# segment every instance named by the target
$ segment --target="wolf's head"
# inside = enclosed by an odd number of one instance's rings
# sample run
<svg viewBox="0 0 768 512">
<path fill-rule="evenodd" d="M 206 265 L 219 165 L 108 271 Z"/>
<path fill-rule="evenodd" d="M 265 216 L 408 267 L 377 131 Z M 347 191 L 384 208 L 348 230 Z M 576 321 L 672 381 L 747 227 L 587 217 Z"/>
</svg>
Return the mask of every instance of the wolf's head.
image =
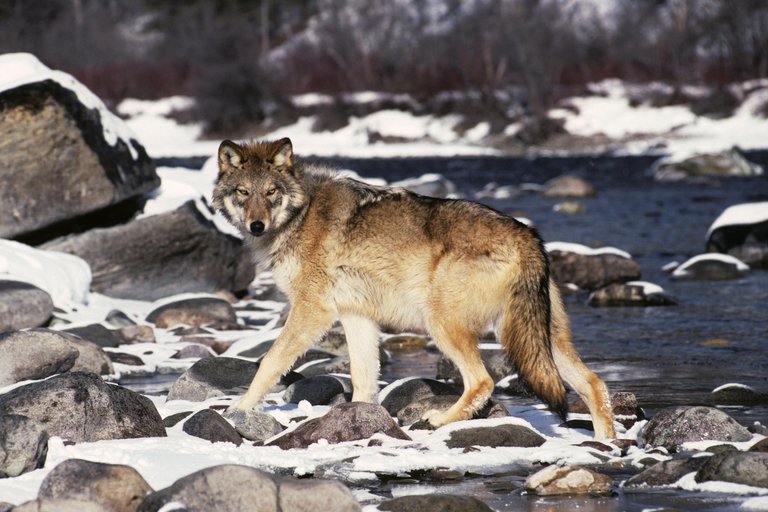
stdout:
<svg viewBox="0 0 768 512">
<path fill-rule="evenodd" d="M 291 140 L 286 138 L 273 142 L 260 142 L 241 145 L 225 139 L 221 144 L 218 153 L 219 173 L 217 182 L 213 195 L 213 205 L 219 211 L 236 227 L 244 233 L 256 236 L 277 232 L 306 206 L 307 200 L 302 181 L 300 167 L 294 166 Z"/>
</svg>

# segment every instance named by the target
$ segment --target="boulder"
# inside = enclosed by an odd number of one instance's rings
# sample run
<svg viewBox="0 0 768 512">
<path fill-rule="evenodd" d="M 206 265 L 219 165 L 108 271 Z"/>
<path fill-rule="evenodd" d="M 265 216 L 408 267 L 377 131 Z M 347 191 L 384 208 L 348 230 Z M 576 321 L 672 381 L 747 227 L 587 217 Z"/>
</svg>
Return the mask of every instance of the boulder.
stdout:
<svg viewBox="0 0 768 512">
<path fill-rule="evenodd" d="M 762 175 L 763 171 L 762 167 L 747 160 L 741 153 L 737 147 L 717 153 L 710 153 L 696 154 L 682 158 L 665 157 L 654 164 L 654 178 L 661 181 L 674 181 L 694 177 L 712 177 L 753 176 Z"/>
<path fill-rule="evenodd" d="M 743 262 L 732 256 L 721 254 L 712 253 L 706 254 L 698 255 L 688 260 L 676 268 L 672 272 L 671 277 L 676 280 L 720 280 L 737 279 L 746 276 L 749 272 L 749 266 Z"/>
<path fill-rule="evenodd" d="M 716 405 L 733 406 L 743 406 L 768 405 L 768 393 L 764 392 L 759 392 L 748 386 L 734 383 L 721 386 L 711 392 L 709 402 Z"/>
<path fill-rule="evenodd" d="M 332 444 L 370 438 L 373 434 L 381 433 L 394 438 L 406 440 L 410 439 L 396 424 L 384 407 L 373 404 L 358 402 L 340 404 L 333 406 L 324 416 L 306 421 L 293 430 L 273 440 L 269 444 L 285 449 L 298 448 L 305 448 L 323 439 Z"/>
<path fill-rule="evenodd" d="M 100 324 L 92 324 L 83 326 L 65 329 L 66 332 L 93 343 L 101 347 L 110 348 L 117 348 L 120 344 L 121 340 L 117 335 L 107 328 Z"/>
<path fill-rule="evenodd" d="M 339 482 L 331 480 L 296 480 L 288 478 L 281 478 L 251 467 L 236 465 L 220 465 L 198 471 L 180 479 L 170 486 L 148 495 L 138 508 L 138 512 L 157 512 L 162 509 L 170 511 L 172 506 L 181 506 L 188 510 L 262 510 L 266 511 L 277 510 L 284 512 L 308 512 L 322 510 L 344 512 L 358 512 L 360 508 L 349 490 Z"/>
<path fill-rule="evenodd" d="M 466 448 L 475 446 L 492 447 L 534 447 L 541 446 L 546 440 L 540 434 L 525 426 L 513 424 L 504 424 L 502 425 L 464 428 L 452 431 L 446 441 L 446 445 L 450 448 Z"/>
<path fill-rule="evenodd" d="M 683 457 L 685 458 L 667 460 L 658 462 L 646 468 L 640 473 L 631 477 L 625 482 L 625 486 L 630 487 L 634 487 L 647 486 L 651 487 L 662 486 L 668 486 L 673 484 L 686 474 L 697 471 L 707 462 L 708 458 L 704 457 Z"/>
<path fill-rule="evenodd" d="M 24 416 L 8 414 L 10 415 L 0 415 L 0 478 L 15 477 L 32 470 L 42 468 L 45 462 L 47 454 L 48 433 L 39 422 Z"/>
<path fill-rule="evenodd" d="M 595 196 L 595 190 L 590 184 L 583 179 L 572 175 L 563 175 L 549 180 L 544 185 L 542 192 L 543 197 L 554 197 L 583 198 Z"/>
<path fill-rule="evenodd" d="M 242 442 L 242 438 L 238 432 L 218 413 L 210 409 L 204 409 L 199 411 L 187 419 L 182 428 L 187 434 L 213 442 L 229 442 L 239 446 Z"/>
<path fill-rule="evenodd" d="M 238 321 L 235 311 L 231 304 L 225 300 L 214 297 L 196 297 L 167 303 L 155 309 L 148 314 L 146 321 L 152 323 L 161 328 L 169 328 L 179 325 L 183 325 L 200 327 L 210 324 L 234 324 Z"/>
<path fill-rule="evenodd" d="M 588 304 L 595 307 L 644 307 L 676 305 L 678 303 L 659 287 L 652 284 L 636 281 L 625 283 L 615 283 L 594 291 L 589 295 Z"/>
<path fill-rule="evenodd" d="M 484 364 L 494 382 L 497 382 L 510 375 L 514 374 L 517 370 L 506 354 L 504 350 L 500 349 L 480 349 L 480 355 Z M 462 379 L 458 369 L 452 361 L 444 355 L 438 360 L 436 378 L 439 379 L 452 380 L 460 385 L 462 384 Z"/>
<path fill-rule="evenodd" d="M 34 327 L 38 327 L 47 323 L 51 318 L 54 306 L 51 296 L 46 292 L 30 284 L 18 281 L 0 280 L 0 333 Z"/>
<path fill-rule="evenodd" d="M 768 488 L 768 453 L 760 452 L 749 452 L 731 451 L 713 455 L 704 464 L 695 476 L 696 482 L 721 481 L 757 487 Z"/>
<path fill-rule="evenodd" d="M 561 284 L 571 283 L 585 290 L 595 290 L 613 283 L 621 283 L 639 279 L 641 275 L 640 267 L 634 260 L 612 252 L 588 254 L 558 250 L 549 251 L 552 275 L 557 282 Z"/>
<path fill-rule="evenodd" d="M 45 380 L 18 387 L 0 396 L 0 414 L 17 414 L 33 418 L 42 424 L 51 436 L 57 436 L 76 442 L 86 442 L 102 440 L 147 437 L 164 437 L 166 433 L 160 416 L 151 400 L 139 394 L 119 386 L 107 384 L 98 376 L 90 373 L 68 372 Z"/>
<path fill-rule="evenodd" d="M 0 91 L 0 176 L 4 185 L 0 188 L 0 237 L 9 238 L 26 234 L 137 198 L 159 186 L 160 182 L 151 160 L 142 146 L 132 138 L 123 121 L 109 112 L 101 101 L 71 76 L 51 71 L 29 54 L 9 54 L 0 58 L 0 76 L 22 68 L 28 72 L 16 78 L 17 86 Z"/>
<path fill-rule="evenodd" d="M 748 203 L 731 206 L 722 212 L 709 229 L 707 234 L 706 251 L 723 253 L 734 257 L 753 268 L 768 269 L 768 201 L 758 203 Z"/>
<path fill-rule="evenodd" d="M 418 400 L 409 404 L 400 410 L 396 415 L 401 425 L 411 425 L 418 422 L 420 423 L 413 428 L 432 428 L 428 422 L 420 422 L 426 412 L 430 410 L 446 411 L 456 403 L 461 396 L 457 394 L 455 395 L 449 395 L 429 396 Z M 488 402 L 479 410 L 475 413 L 472 419 L 496 418 L 509 416 L 505 406 L 494 398 L 490 398 Z"/>
<path fill-rule="evenodd" d="M 262 442 L 282 432 L 284 428 L 272 415 L 253 409 L 246 410 L 240 409 L 234 409 L 224 412 L 223 417 L 227 419 L 241 436 L 249 440 Z"/>
<path fill-rule="evenodd" d="M 470 496 L 449 495 L 441 494 L 430 494 L 428 495 L 418 495 L 402 496 L 382 503 L 378 505 L 378 510 L 392 512 L 491 512 L 494 510 L 478 499 Z"/>
<path fill-rule="evenodd" d="M 751 440 L 752 436 L 750 432 L 725 413 L 715 408 L 702 406 L 676 406 L 663 409 L 656 414 L 646 425 L 641 434 L 643 442 L 649 446 L 661 446 L 671 451 L 677 451 L 683 443 L 708 440 L 714 440 L 730 442 L 738 442 Z"/>
<path fill-rule="evenodd" d="M 171 387 L 168 394 L 168 400 L 204 401 L 210 398 L 243 393 L 247 389 L 258 369 L 260 364 L 241 359 L 226 357 L 210 357 L 198 361 L 182 374 Z M 289 371 L 272 389 L 284 389 L 288 385 L 303 377 Z"/>
<path fill-rule="evenodd" d="M 140 474 L 130 466 L 101 463 L 78 459 L 68 459 L 55 466 L 42 481 L 38 494 L 39 500 L 73 500 L 94 503 L 114 512 L 134 512 L 152 489 Z"/>
<path fill-rule="evenodd" d="M 52 375 L 70 370 L 78 359 L 79 353 L 75 345 L 71 343 L 69 338 L 55 331 L 45 330 L 31 330 L 29 331 L 17 331 L 0 334 L 0 387 L 26 380 L 43 379 Z"/>
<path fill-rule="evenodd" d="M 299 380 L 291 384 L 284 393 L 283 398 L 286 403 L 293 403 L 297 404 L 303 400 L 307 401 L 313 405 L 327 405 L 333 397 L 345 392 L 344 386 L 337 378 L 325 375 L 318 375 Z"/>
<path fill-rule="evenodd" d="M 611 493 L 613 481 L 610 477 L 582 467 L 574 466 L 568 466 L 560 467 L 553 464 L 528 477 L 524 484 L 526 490 L 541 496 L 565 495 L 570 494 L 596 494 L 605 495 Z"/>
<path fill-rule="evenodd" d="M 221 290 L 245 290 L 254 277 L 254 269 L 250 255 L 240 240 L 220 232 L 209 218 L 210 212 L 202 213 L 193 201 L 189 201 L 174 211 L 142 218 L 114 227 L 94 229 L 81 234 L 57 239 L 44 244 L 43 248 L 77 255 L 89 263 L 93 273 L 92 290 L 112 297 L 145 300 L 152 300 L 187 292 L 213 292 Z"/>
<path fill-rule="evenodd" d="M 380 403 L 388 412 L 391 416 L 395 416 L 405 407 L 421 399 L 439 395 L 448 395 L 455 396 L 459 394 L 458 390 L 454 386 L 436 380 L 423 378 L 412 378 L 414 379 L 401 380 L 391 384 L 384 389 L 380 394 L 383 398 Z"/>
</svg>

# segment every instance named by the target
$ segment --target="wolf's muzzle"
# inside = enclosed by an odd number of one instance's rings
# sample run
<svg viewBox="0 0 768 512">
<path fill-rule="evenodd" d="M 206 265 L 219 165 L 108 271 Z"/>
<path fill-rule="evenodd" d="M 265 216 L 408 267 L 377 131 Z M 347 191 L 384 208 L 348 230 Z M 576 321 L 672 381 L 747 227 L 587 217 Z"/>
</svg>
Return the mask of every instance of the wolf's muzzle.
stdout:
<svg viewBox="0 0 768 512">
<path fill-rule="evenodd" d="M 250 233 L 255 236 L 260 236 L 264 233 L 265 229 L 265 224 L 261 221 L 255 221 L 250 224 L 249 229 Z"/>
</svg>

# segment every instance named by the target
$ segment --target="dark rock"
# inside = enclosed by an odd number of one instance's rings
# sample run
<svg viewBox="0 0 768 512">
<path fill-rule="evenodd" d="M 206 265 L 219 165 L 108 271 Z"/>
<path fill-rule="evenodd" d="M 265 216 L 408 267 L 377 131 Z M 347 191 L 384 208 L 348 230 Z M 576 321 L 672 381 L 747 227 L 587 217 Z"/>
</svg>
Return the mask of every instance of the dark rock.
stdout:
<svg viewBox="0 0 768 512">
<path fill-rule="evenodd" d="M 679 266 L 672 272 L 671 277 L 676 280 L 704 280 L 708 281 L 721 280 L 738 279 L 746 276 L 749 272 L 749 267 L 741 261 L 729 255 L 715 254 L 706 254 L 696 256 L 688 260 Z"/>
<path fill-rule="evenodd" d="M 551 179 L 545 183 L 542 192 L 543 197 L 558 197 L 581 198 L 591 197 L 595 196 L 595 190 L 590 184 L 583 179 L 576 176 L 568 175 L 564 175 Z"/>
<path fill-rule="evenodd" d="M 247 389 L 258 369 L 259 364 L 241 359 L 226 357 L 212 357 L 199 360 L 190 367 L 171 387 L 168 394 L 168 400 L 178 400 L 203 401 L 215 397 L 242 393 Z M 297 374 L 290 372 L 281 378 L 278 386 L 284 388 L 302 377 Z"/>
<path fill-rule="evenodd" d="M 637 284 L 619 283 L 615 283 L 594 291 L 590 295 L 588 300 L 589 306 L 600 307 L 637 307 L 677 305 L 677 302 L 671 297 L 664 293 L 646 293 L 644 286 Z"/>
<path fill-rule="evenodd" d="M 211 409 L 203 409 L 190 417 L 183 425 L 182 430 L 188 434 L 197 437 L 213 442 L 229 442 L 239 446 L 242 442 L 242 438 L 238 432 L 219 414 Z"/>
<path fill-rule="evenodd" d="M 541 496 L 547 496 L 571 494 L 593 494 L 606 495 L 612 492 L 612 479 L 606 475 L 601 474 L 586 468 L 575 466 L 560 467 L 555 465 L 551 465 L 528 477 L 524 484 L 526 490 Z"/>
<path fill-rule="evenodd" d="M 236 323 L 237 319 L 235 311 L 231 304 L 225 300 L 212 297 L 198 297 L 174 302 L 163 305 L 150 312 L 146 319 L 147 321 L 155 324 L 161 328 L 169 328 L 177 325 L 202 326 L 218 322 Z"/>
<path fill-rule="evenodd" d="M 337 378 L 330 376 L 320 375 L 303 379 L 293 383 L 286 390 L 283 398 L 286 403 L 298 403 L 303 400 L 306 400 L 313 405 L 327 405 L 333 397 L 344 392 L 344 386 Z"/>
<path fill-rule="evenodd" d="M 764 405 L 768 404 L 768 393 L 757 392 L 751 387 L 739 384 L 730 384 L 721 386 L 712 392 L 709 398 L 709 402 L 716 405 L 735 406 L 743 406 Z"/>
<path fill-rule="evenodd" d="M 481 349 L 480 354 L 485 366 L 495 383 L 510 375 L 517 372 L 513 364 L 509 359 L 503 349 Z M 462 383 L 462 379 L 458 369 L 452 361 L 443 355 L 442 355 L 437 364 L 437 368 L 436 379 L 452 380 L 457 383 Z"/>
<path fill-rule="evenodd" d="M 715 440 L 733 442 L 748 441 L 753 437 L 747 429 L 739 424 L 732 418 L 720 410 L 711 407 L 697 406 L 677 406 L 667 408 L 660 411 L 648 422 L 641 434 L 644 443 L 649 446 L 662 446 L 671 451 L 676 451 L 683 443 L 707 440 Z"/>
<path fill-rule="evenodd" d="M 616 254 L 606 253 L 601 254 L 587 255 L 557 250 L 549 251 L 552 276 L 559 284 L 571 283 L 585 290 L 595 290 L 614 283 L 621 283 L 639 279 L 641 274 L 640 267 L 635 261 Z"/>
<path fill-rule="evenodd" d="M 102 325 L 100 324 L 90 324 L 90 325 L 65 329 L 65 332 L 75 335 L 85 340 L 92 342 L 101 347 L 108 348 L 117 348 L 120 344 L 120 339 L 111 331 Z"/>
<path fill-rule="evenodd" d="M 435 380 L 423 378 L 414 378 L 390 386 L 385 397 L 380 404 L 388 411 L 391 416 L 396 416 L 401 409 L 414 402 L 427 397 L 439 395 L 459 395 L 458 391 L 454 386 Z"/>
<path fill-rule="evenodd" d="M 712 455 L 695 475 L 696 482 L 721 481 L 757 487 L 768 488 L 768 453 L 735 451 Z"/>
<path fill-rule="evenodd" d="M 32 470 L 42 468 L 45 462 L 47 454 L 48 433 L 41 424 L 34 420 L 24 416 L 8 414 L 10 415 L 0 415 L 0 478 L 15 477 Z"/>
<path fill-rule="evenodd" d="M 523 425 L 506 424 L 490 427 L 476 427 L 464 428 L 451 432 L 445 444 L 450 448 L 465 448 L 474 446 L 495 447 L 534 447 L 541 446 L 546 440 L 539 434 Z"/>
<path fill-rule="evenodd" d="M 182 420 L 186 418 L 192 414 L 192 411 L 183 411 L 181 412 L 175 413 L 163 418 L 163 423 L 166 428 L 171 428 L 177 424 Z"/>
<path fill-rule="evenodd" d="M 114 142 L 105 138 L 102 115 L 110 115 L 112 123 L 120 122 L 101 105 L 102 111 L 86 107 L 75 92 L 52 80 L 25 84 L 0 92 L 0 174 L 4 183 L 0 190 L 0 203 L 3 207 L 0 217 L 0 237 L 11 238 L 43 228 L 138 197 L 158 187 L 160 183 L 151 160 L 137 140 L 125 141 L 119 138 Z M 30 155 L 46 155 L 32 159 Z"/>
<path fill-rule="evenodd" d="M 754 176 L 762 174 L 762 168 L 758 165 L 748 161 L 741 153 L 737 147 L 717 153 L 709 153 L 697 154 L 678 160 L 666 157 L 654 164 L 654 178 L 661 181 L 674 181 L 694 177 L 719 177 L 742 176 Z"/>
<path fill-rule="evenodd" d="M 111 326 L 119 328 L 137 326 L 136 322 L 125 313 L 119 310 L 111 310 L 105 318 L 105 321 L 111 325 Z"/>
<path fill-rule="evenodd" d="M 246 410 L 240 409 L 232 409 L 225 412 L 222 416 L 231 422 L 237 432 L 243 437 L 252 441 L 264 441 L 282 432 L 284 428 L 272 415 L 253 409 Z"/>
<path fill-rule="evenodd" d="M 153 490 L 137 471 L 129 466 L 99 463 L 78 459 L 68 459 L 55 466 L 41 483 L 38 495 L 39 499 L 53 500 L 57 499 L 78 500 L 96 503 L 114 512 L 134 512 L 147 495 Z"/>
<path fill-rule="evenodd" d="M 20 381 L 42 379 L 58 373 L 65 372 L 72 368 L 79 355 L 78 350 L 70 343 L 66 337 L 54 331 L 44 330 L 33 330 L 29 331 L 18 331 L 0 334 L 0 388 Z"/>
<path fill-rule="evenodd" d="M 768 269 L 768 219 L 763 218 L 759 221 L 749 224 L 733 224 L 716 227 L 709 235 L 706 245 L 706 251 L 724 253 L 734 257 L 755 269 Z M 754 207 L 750 204 L 734 206 L 738 208 L 742 206 Z"/>
<path fill-rule="evenodd" d="M 130 366 L 143 366 L 145 363 L 141 358 L 135 355 L 119 352 L 113 352 L 111 351 L 106 353 L 113 363 L 124 364 Z"/>
<path fill-rule="evenodd" d="M 78 255 L 89 263 L 93 273 L 92 290 L 114 297 L 131 299 L 152 300 L 186 292 L 214 292 L 220 290 L 245 290 L 255 275 L 249 254 L 239 239 L 223 234 L 216 229 L 212 222 L 197 209 L 191 200 L 172 212 L 145 217 L 114 227 L 90 230 L 82 234 L 58 239 L 45 244 L 44 248 Z"/>
<path fill-rule="evenodd" d="M 756 443 L 750 447 L 749 451 L 754 452 L 768 452 L 768 438 L 764 438 Z"/>
<path fill-rule="evenodd" d="M 646 468 L 640 473 L 631 477 L 626 481 L 625 486 L 629 487 L 648 486 L 652 487 L 672 485 L 685 475 L 700 469 L 708 459 L 707 457 L 687 457 L 683 458 L 667 460 L 658 462 Z"/>
<path fill-rule="evenodd" d="M 768 437 L 768 428 L 759 421 L 755 421 L 748 427 L 748 431 L 752 433 L 756 433 Z"/>
<path fill-rule="evenodd" d="M 447 495 L 441 494 L 431 494 L 429 495 L 412 495 L 399 497 L 382 503 L 378 505 L 378 510 L 393 512 L 491 512 L 493 509 L 478 499 L 470 496 Z"/>
<path fill-rule="evenodd" d="M 16 388 L 0 396 L 0 414 L 19 414 L 35 419 L 43 425 L 51 436 L 57 436 L 76 442 L 87 442 L 100 440 L 147 437 L 162 437 L 166 435 L 161 418 L 151 400 L 130 390 L 106 383 L 97 375 L 78 372 L 71 372 Z"/>
<path fill-rule="evenodd" d="M 138 512 L 157 512 L 173 502 L 182 503 L 189 510 L 211 511 L 220 510 L 246 510 L 296 512 L 323 510 L 338 512 L 358 512 L 360 508 L 349 490 L 337 481 L 327 480 L 298 481 L 286 478 L 280 478 L 254 468 L 236 465 L 220 465 L 198 471 L 180 479 L 170 486 L 149 495 L 138 508 Z"/>
<path fill-rule="evenodd" d="M 306 421 L 294 430 L 285 434 L 269 443 L 283 449 L 300 448 L 305 448 L 318 441 L 324 439 L 331 444 L 370 438 L 374 434 L 381 433 L 397 439 L 410 439 L 395 423 L 392 418 L 383 407 L 379 405 L 357 402 L 333 406 L 324 416 Z"/>
<path fill-rule="evenodd" d="M 420 420 L 427 411 L 431 410 L 446 411 L 457 402 L 460 397 L 457 393 L 457 395 L 444 395 L 425 397 L 410 404 L 403 408 L 397 413 L 397 417 L 402 425 L 410 425 L 415 423 Z M 492 397 L 482 408 L 475 413 L 472 419 L 496 418 L 509 416 L 504 405 Z"/>
<path fill-rule="evenodd" d="M 54 307 L 52 299 L 48 293 L 33 285 L 23 282 L 4 280 L 0 280 L 0 333 L 45 325 L 51 318 Z"/>
<path fill-rule="evenodd" d="M 119 340 L 121 344 L 150 343 L 155 343 L 156 341 L 154 330 L 149 325 L 131 325 L 121 327 L 113 331 L 113 333 Z"/>
<path fill-rule="evenodd" d="M 199 359 L 211 357 L 215 357 L 207 346 L 195 343 L 193 343 L 181 348 L 177 353 L 172 356 L 172 359 Z"/>
</svg>

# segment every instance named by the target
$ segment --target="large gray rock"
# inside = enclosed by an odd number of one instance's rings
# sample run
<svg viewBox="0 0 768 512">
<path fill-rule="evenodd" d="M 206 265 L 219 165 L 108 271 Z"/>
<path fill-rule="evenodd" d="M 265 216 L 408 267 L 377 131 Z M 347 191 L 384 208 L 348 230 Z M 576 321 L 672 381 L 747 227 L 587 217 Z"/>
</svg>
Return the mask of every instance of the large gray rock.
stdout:
<svg viewBox="0 0 768 512">
<path fill-rule="evenodd" d="M 587 255 L 557 250 L 553 250 L 549 253 L 551 264 L 551 271 L 554 278 L 559 284 L 572 283 L 584 290 L 595 290 L 613 283 L 621 283 L 639 279 L 641 275 L 640 267 L 634 260 L 610 253 Z"/>
<path fill-rule="evenodd" d="M 751 440 L 752 436 L 750 432 L 725 413 L 715 408 L 702 406 L 677 406 L 664 409 L 657 413 L 646 425 L 641 434 L 644 444 L 651 446 L 662 446 L 671 451 L 676 451 L 683 443 L 707 440 L 716 440 L 730 442 L 738 442 Z"/>
<path fill-rule="evenodd" d="M 57 239 L 43 245 L 42 248 L 74 254 L 88 262 L 93 273 L 92 290 L 114 297 L 131 299 L 150 300 L 187 292 L 213 292 L 221 290 L 245 290 L 254 277 L 254 267 L 249 253 L 238 239 L 221 233 L 208 218 L 200 212 L 192 200 L 173 211 L 142 218 L 114 227 L 94 229 L 81 234 Z"/>
<path fill-rule="evenodd" d="M 40 326 L 46 324 L 52 316 L 53 310 L 53 304 L 51 296 L 46 292 L 30 284 L 16 281 L 0 280 L 0 332 L 10 331 Z"/>
<path fill-rule="evenodd" d="M 244 410 L 242 409 L 232 409 L 225 412 L 222 416 L 230 421 L 237 432 L 243 437 L 249 440 L 262 442 L 282 432 L 284 428 L 272 415 L 253 409 Z"/>
<path fill-rule="evenodd" d="M 393 419 L 381 405 L 358 402 L 335 405 L 324 416 L 306 421 L 295 429 L 273 440 L 268 444 L 277 446 L 283 449 L 300 448 L 305 448 L 323 439 L 332 444 L 348 441 L 367 439 L 378 432 L 399 439 L 410 439 L 395 423 Z"/>
<path fill-rule="evenodd" d="M 32 330 L 30 331 L 17 331 L 0 334 L 0 387 L 26 380 L 42 379 L 58 373 L 66 372 L 72 368 L 79 356 L 77 348 L 69 341 L 67 337 L 53 331 L 45 330 Z"/>
<path fill-rule="evenodd" d="M 39 422 L 24 416 L 14 415 L 0 415 L 0 478 L 13 477 L 43 467 L 46 459 L 47 451 L 48 434 Z"/>
<path fill-rule="evenodd" d="M 51 435 L 77 442 L 86 442 L 113 439 L 148 437 L 164 437 L 166 434 L 162 419 L 150 399 L 122 387 L 108 384 L 95 374 L 76 372 L 68 372 L 46 380 L 22 386 L 0 396 L 0 414 L 15 414 L 27 416 L 40 422 Z"/>
<path fill-rule="evenodd" d="M 625 486 L 630 487 L 637 487 L 646 486 L 651 487 L 672 485 L 685 475 L 700 469 L 708 459 L 705 457 L 686 457 L 681 459 L 674 459 L 658 462 L 648 467 L 638 474 L 633 476 L 626 481 Z"/>
<path fill-rule="evenodd" d="M 452 431 L 446 443 L 449 448 L 464 448 L 474 446 L 497 447 L 501 446 L 510 447 L 535 447 L 543 445 L 546 439 L 536 432 L 529 428 L 521 425 L 509 424 L 490 427 L 472 427 Z"/>
<path fill-rule="evenodd" d="M 46 500 L 71 500 L 94 503 L 114 512 L 134 512 L 152 489 L 140 474 L 134 469 L 128 466 L 101 463 L 78 459 L 68 459 L 55 466 L 41 483 L 37 499 Z"/>
<path fill-rule="evenodd" d="M 710 457 L 697 473 L 695 478 L 697 482 L 714 481 L 722 481 L 758 487 L 768 488 L 768 453 L 731 451 L 717 454 Z"/>
<path fill-rule="evenodd" d="M 81 103 L 76 93 L 51 79 L 27 84 L 0 92 L 0 175 L 3 185 L 0 189 L 0 237 L 10 238 L 31 232 L 138 197 L 158 187 L 160 182 L 152 162 L 141 145 L 136 140 L 110 142 L 105 137 L 101 114 L 98 110 L 88 108 Z M 114 117 L 110 122 L 121 122 Z"/>
<path fill-rule="evenodd" d="M 333 511 L 338 512 L 355 512 L 361 509 L 349 490 L 340 482 L 329 480 L 296 480 L 277 477 L 255 468 L 236 465 L 220 465 L 198 471 L 180 479 L 170 486 L 149 495 L 138 508 L 138 512 L 156 512 L 172 502 L 190 511 L 238 510 L 297 512 Z"/>
</svg>

